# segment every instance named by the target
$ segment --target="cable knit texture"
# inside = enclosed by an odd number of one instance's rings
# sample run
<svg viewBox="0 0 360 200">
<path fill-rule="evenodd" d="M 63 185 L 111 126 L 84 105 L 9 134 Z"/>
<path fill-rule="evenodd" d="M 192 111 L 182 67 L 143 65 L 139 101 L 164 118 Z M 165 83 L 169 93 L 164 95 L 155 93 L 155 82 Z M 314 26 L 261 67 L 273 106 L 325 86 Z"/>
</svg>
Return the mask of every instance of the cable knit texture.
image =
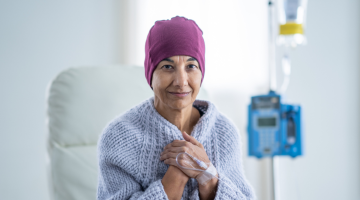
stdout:
<svg viewBox="0 0 360 200">
<path fill-rule="evenodd" d="M 166 145 L 170 143 L 174 140 L 184 140 L 180 130 L 174 125 L 161 116 L 156 110 L 154 106 L 154 98 L 152 97 L 113 120 L 104 130 L 99 140 L 98 149 L 99 165 L 100 169 L 97 196 L 99 200 L 141 199 L 152 200 L 168 200 L 161 181 L 169 166 L 160 161 L 160 155 Z M 215 200 L 225 199 L 235 200 L 246 199 L 254 199 L 254 194 L 252 188 L 246 180 L 242 168 L 240 141 L 239 133 L 233 123 L 227 118 L 216 110 L 215 106 L 208 101 L 196 100 L 192 106 L 202 110 L 205 114 L 199 119 L 191 134 L 196 139 L 203 145 L 210 160 L 217 170 L 220 179 L 218 183 Z M 183 191 L 182 200 L 190 199 L 199 200 L 198 182 L 194 179 L 190 178 Z"/>
</svg>

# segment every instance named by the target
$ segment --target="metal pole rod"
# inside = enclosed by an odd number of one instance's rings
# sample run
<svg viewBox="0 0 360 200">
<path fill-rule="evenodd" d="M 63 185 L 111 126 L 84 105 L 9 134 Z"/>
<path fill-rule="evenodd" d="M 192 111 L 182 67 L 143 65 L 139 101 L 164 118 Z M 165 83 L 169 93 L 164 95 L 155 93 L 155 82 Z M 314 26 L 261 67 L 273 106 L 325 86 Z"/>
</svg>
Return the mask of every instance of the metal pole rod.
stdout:
<svg viewBox="0 0 360 200">
<path fill-rule="evenodd" d="M 276 175 L 275 169 L 276 167 L 274 161 L 274 157 L 271 157 L 271 164 L 270 162 L 271 170 L 271 175 L 272 185 L 271 183 L 272 189 L 272 200 L 276 200 L 276 195 L 277 197 L 276 190 L 276 186 L 275 173 Z"/>
<path fill-rule="evenodd" d="M 276 57 L 275 46 L 275 31 L 274 27 L 275 9 L 274 4 L 275 0 L 269 0 L 268 5 L 268 23 L 269 27 L 268 40 L 268 45 L 269 54 L 268 52 L 269 60 L 269 89 L 273 91 L 276 91 L 277 87 L 276 76 L 276 62 L 275 55 Z"/>
<path fill-rule="evenodd" d="M 269 30 L 268 41 L 269 47 L 268 45 L 269 55 L 268 53 L 269 59 L 269 90 L 276 91 L 277 87 L 276 76 L 276 52 L 275 39 L 276 41 L 275 34 L 275 9 L 274 4 L 276 0 L 269 0 L 268 5 L 268 16 Z M 271 182 L 272 196 L 272 200 L 276 200 L 277 196 L 276 189 L 276 171 L 275 173 L 276 168 L 276 164 L 274 161 L 274 157 L 271 157 L 270 162 L 271 172 L 271 176 L 272 184 Z"/>
</svg>

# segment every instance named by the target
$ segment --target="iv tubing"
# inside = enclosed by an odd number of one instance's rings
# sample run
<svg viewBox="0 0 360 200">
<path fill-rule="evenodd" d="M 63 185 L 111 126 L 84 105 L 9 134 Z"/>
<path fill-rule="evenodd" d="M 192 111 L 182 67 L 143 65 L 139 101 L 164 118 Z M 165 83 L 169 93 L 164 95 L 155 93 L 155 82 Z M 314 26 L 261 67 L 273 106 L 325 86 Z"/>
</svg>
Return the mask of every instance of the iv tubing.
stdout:
<svg viewBox="0 0 360 200">
<path fill-rule="evenodd" d="M 178 166 L 184 169 L 199 171 L 203 172 L 207 170 L 209 168 L 207 164 L 204 162 L 187 153 L 188 152 L 183 152 L 185 153 L 179 153 L 176 157 L 176 162 Z M 205 169 L 205 170 L 200 169 L 192 168 L 185 167 L 179 164 L 178 159 L 178 158 L 181 154 L 185 154 L 189 156 L 191 158 L 201 167 Z M 231 191 L 235 193 L 235 197 L 236 195 L 236 190 L 231 186 L 229 186 L 226 182 L 222 182 L 226 185 L 230 188 L 231 188 Z M 220 181 L 222 181 L 222 179 L 214 175 L 211 177 L 216 178 Z M 210 162 L 209 166 L 212 165 Z"/>
<path fill-rule="evenodd" d="M 288 53 L 285 53 L 282 59 L 282 66 L 284 78 L 283 82 L 279 90 L 280 95 L 281 94 L 284 94 L 286 91 L 288 87 L 290 81 L 291 67 L 291 63 L 290 59 L 288 55 Z"/>
</svg>

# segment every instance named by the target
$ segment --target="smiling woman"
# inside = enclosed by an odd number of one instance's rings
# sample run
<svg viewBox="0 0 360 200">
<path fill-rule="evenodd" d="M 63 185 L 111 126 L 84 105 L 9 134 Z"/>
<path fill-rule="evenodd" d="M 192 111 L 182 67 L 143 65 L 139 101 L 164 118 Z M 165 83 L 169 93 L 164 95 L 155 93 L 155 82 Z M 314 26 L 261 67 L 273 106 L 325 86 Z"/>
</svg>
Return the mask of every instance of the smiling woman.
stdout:
<svg viewBox="0 0 360 200">
<path fill-rule="evenodd" d="M 157 110 L 163 117 L 169 121 L 175 121 L 175 119 L 180 119 L 184 116 L 193 116 L 190 120 L 190 126 L 183 124 L 176 124 L 182 132 L 185 131 L 190 133 L 198 120 L 200 116 L 199 111 L 195 108 L 191 106 L 199 93 L 202 75 L 199 64 L 195 58 L 188 56 L 173 56 L 169 58 L 166 58 L 159 63 L 154 71 L 151 86 L 154 92 L 154 105 Z"/>
<path fill-rule="evenodd" d="M 157 21 L 150 31 L 148 35 L 145 47 L 146 56 L 145 61 L 145 75 L 149 85 L 153 90 L 154 96 L 115 119 L 106 127 L 98 143 L 100 174 L 99 173 L 98 199 L 235 199 L 254 199 L 253 190 L 246 180 L 242 168 L 239 133 L 233 123 L 219 112 L 211 102 L 196 99 L 205 74 L 205 44 L 202 36 L 202 32 L 195 22 L 182 17 L 175 17 L 170 20 Z M 190 162 L 180 155 L 186 155 L 195 163 L 189 165 L 194 168 L 183 167 Z"/>
</svg>

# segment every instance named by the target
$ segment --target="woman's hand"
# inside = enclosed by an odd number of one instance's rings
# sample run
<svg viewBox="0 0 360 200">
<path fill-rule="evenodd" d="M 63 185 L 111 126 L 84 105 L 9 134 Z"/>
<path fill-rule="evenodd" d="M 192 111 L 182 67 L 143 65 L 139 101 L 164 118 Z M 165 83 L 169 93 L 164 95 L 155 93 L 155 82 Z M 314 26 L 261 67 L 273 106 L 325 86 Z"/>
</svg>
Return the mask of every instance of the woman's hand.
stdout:
<svg viewBox="0 0 360 200">
<path fill-rule="evenodd" d="M 189 179 L 189 177 L 183 173 L 180 169 L 174 166 L 169 166 L 169 167 L 163 178 L 161 182 L 167 195 L 169 200 L 177 200 L 181 199 L 185 186 Z"/>
<path fill-rule="evenodd" d="M 195 178 L 202 172 L 200 171 L 185 169 L 179 166 L 176 161 L 176 157 L 177 157 L 179 153 L 187 153 L 196 158 L 202 161 L 207 164 L 211 163 L 202 144 L 198 142 L 195 138 L 189 135 L 185 132 L 182 132 L 183 136 L 185 140 L 175 140 L 171 143 L 165 146 L 164 150 L 161 154 L 160 160 L 163 160 L 165 164 L 167 164 L 175 166 L 182 170 L 186 175 L 192 178 Z M 182 159 L 184 155 L 184 154 L 181 156 L 179 156 L 178 160 L 179 164 L 183 166 L 187 166 L 188 165 L 186 160 Z M 195 163 L 194 166 L 198 169 L 206 170 Z"/>
</svg>

